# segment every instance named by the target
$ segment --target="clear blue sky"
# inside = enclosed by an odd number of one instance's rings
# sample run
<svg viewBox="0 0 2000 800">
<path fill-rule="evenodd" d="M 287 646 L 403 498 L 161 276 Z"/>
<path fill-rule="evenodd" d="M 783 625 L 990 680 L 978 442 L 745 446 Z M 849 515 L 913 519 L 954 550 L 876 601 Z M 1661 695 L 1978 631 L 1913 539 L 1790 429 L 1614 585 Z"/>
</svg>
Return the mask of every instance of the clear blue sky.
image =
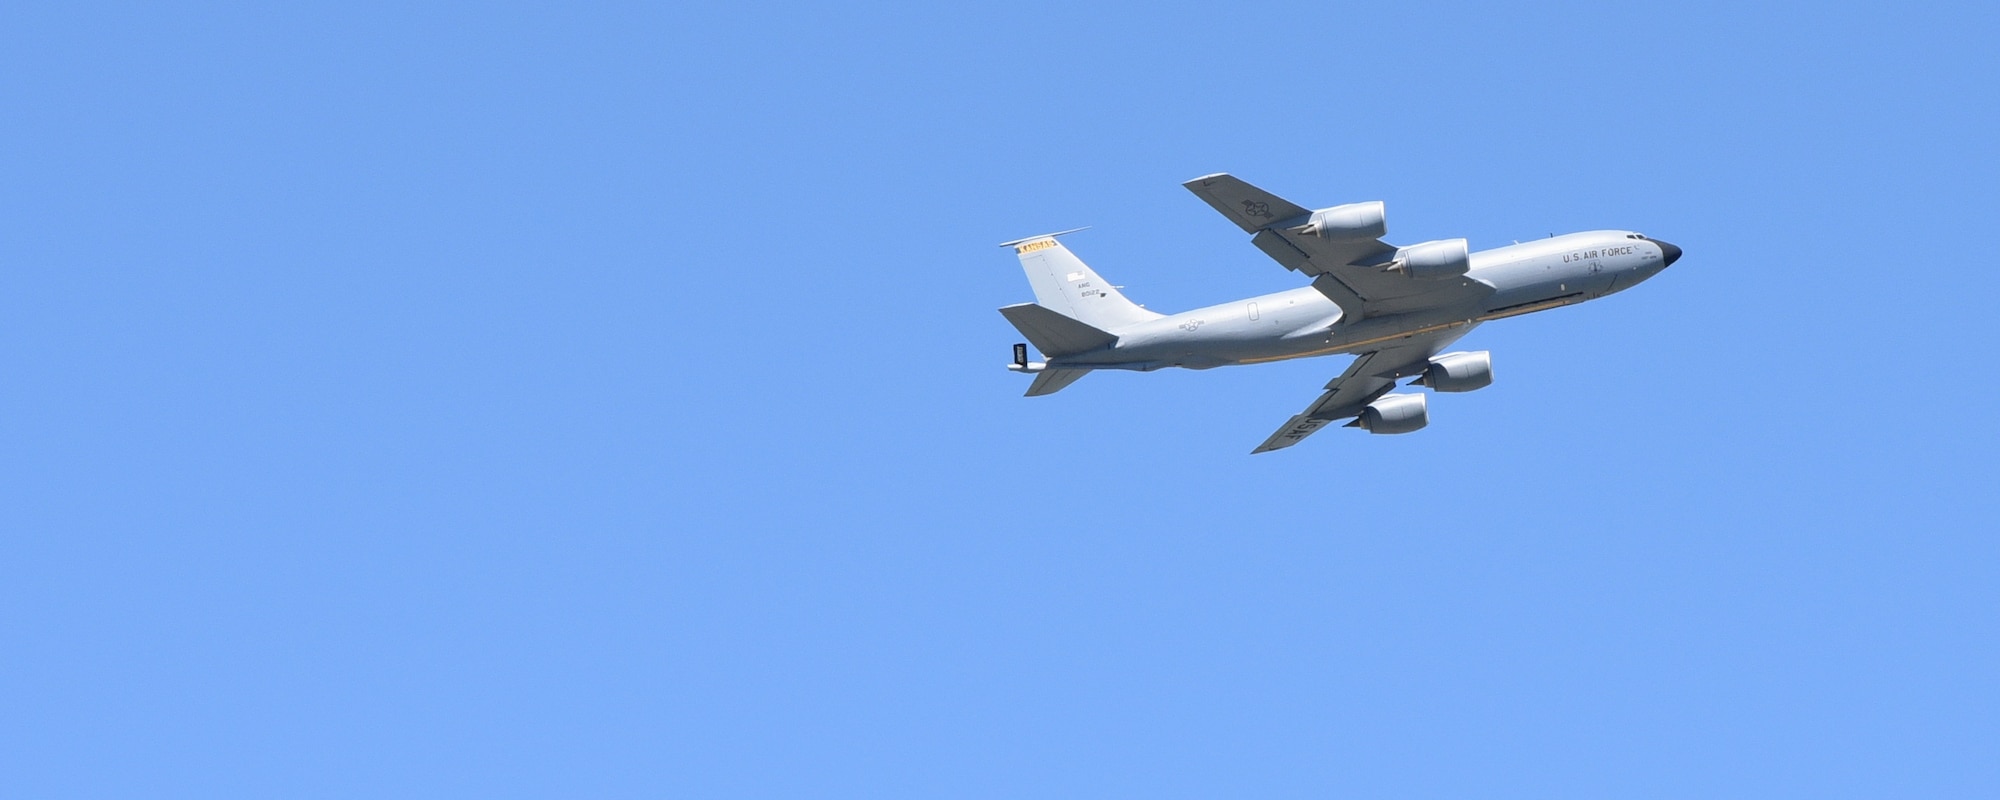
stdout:
<svg viewBox="0 0 2000 800">
<path fill-rule="evenodd" d="M 2000 795 L 2000 560 L 1993 340 L 2000 21 L 1991 4 L 1769 4 L 1411 4 L 667 5 L 15 4 L 0 27 L 0 794 L 12 797 L 1968 797 Z M 1482 327 L 1462 345 L 1495 352 L 1493 388 L 1434 398 L 1430 429 L 1400 438 L 1333 429 L 1281 454 L 1246 454 L 1344 367 L 1344 357 L 1202 372 L 1095 375 L 1054 397 L 1022 399 L 999 306 L 1032 298 L 1004 239 L 1087 224 L 1070 246 L 1142 304 L 1171 311 L 1299 285 L 1178 183 L 1227 170 L 1309 206 L 1385 199 L 1395 241 L 1467 236 L 1478 248 L 1578 229 L 1633 228 L 1684 246 L 1685 259 L 1652 282 L 1601 302 Z"/>
</svg>

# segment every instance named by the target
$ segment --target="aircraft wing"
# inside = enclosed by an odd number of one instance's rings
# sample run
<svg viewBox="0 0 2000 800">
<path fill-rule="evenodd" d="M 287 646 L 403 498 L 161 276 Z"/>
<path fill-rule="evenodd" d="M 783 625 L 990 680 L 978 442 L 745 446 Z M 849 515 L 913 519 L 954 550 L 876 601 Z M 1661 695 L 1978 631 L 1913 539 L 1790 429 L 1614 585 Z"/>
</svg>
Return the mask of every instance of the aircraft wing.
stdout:
<svg viewBox="0 0 2000 800">
<path fill-rule="evenodd" d="M 1314 277 L 1313 286 L 1341 307 L 1345 324 L 1365 318 L 1470 302 L 1488 295 L 1493 288 L 1474 279 L 1422 280 L 1384 270 L 1383 263 L 1398 248 L 1379 239 L 1329 240 L 1291 230 L 1304 223 L 1309 210 L 1223 172 L 1187 181 L 1184 186 L 1252 236 L 1252 244 L 1285 267 Z"/>
<path fill-rule="evenodd" d="M 1467 325 L 1428 334 L 1421 334 L 1389 343 L 1382 348 L 1360 354 L 1341 375 L 1326 385 L 1326 391 L 1312 404 L 1289 420 L 1252 453 L 1260 453 L 1290 447 L 1334 421 L 1357 416 L 1372 402 L 1394 389 L 1398 379 L 1419 374 L 1426 368 L 1429 360 L 1477 325 Z"/>
</svg>

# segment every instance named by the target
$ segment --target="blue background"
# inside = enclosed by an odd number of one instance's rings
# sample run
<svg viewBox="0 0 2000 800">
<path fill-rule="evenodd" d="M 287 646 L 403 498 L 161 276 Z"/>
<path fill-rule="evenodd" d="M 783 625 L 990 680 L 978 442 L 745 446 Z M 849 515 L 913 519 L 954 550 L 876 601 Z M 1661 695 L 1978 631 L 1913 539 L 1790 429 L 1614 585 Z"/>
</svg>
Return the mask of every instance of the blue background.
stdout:
<svg viewBox="0 0 2000 800">
<path fill-rule="evenodd" d="M 0 792 L 9 796 L 1374 797 L 1964 797 L 2000 795 L 2000 586 L 1991 344 L 2000 24 L 1991 5 L 1803 4 L 1607 7 L 1597 4 L 908 5 L 14 5 L 0 19 L 0 523 Z M 1308 206 L 1385 199 L 1395 241 L 1468 236 L 1476 248 L 1592 228 L 1634 228 L 1687 249 L 1661 277 L 1604 301 L 1481 327 L 1461 346 L 1494 351 L 1499 382 L 1478 394 L 1435 396 L 1429 430 L 1397 438 L 1332 429 L 1283 454 L 1246 455 L 1344 366 L 1344 357 L 1210 371 L 1095 375 L 1047 399 L 1001 368 L 1017 335 L 993 309 L 1032 298 L 1004 239 L 1087 224 L 1068 244 L 1138 301 L 1168 312 L 1300 285 L 1178 183 L 1226 170 Z"/>
</svg>

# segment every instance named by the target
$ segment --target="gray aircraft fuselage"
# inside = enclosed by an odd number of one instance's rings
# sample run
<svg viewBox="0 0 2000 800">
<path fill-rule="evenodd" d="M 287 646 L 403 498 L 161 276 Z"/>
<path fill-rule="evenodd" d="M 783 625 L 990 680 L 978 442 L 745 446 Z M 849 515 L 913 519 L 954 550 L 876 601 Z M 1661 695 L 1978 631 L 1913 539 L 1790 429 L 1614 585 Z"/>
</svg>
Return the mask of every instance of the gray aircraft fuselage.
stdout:
<svg viewBox="0 0 2000 800">
<path fill-rule="evenodd" d="M 1623 290 L 1656 275 L 1680 256 L 1679 248 L 1629 231 L 1610 230 L 1575 233 L 1471 253 L 1469 273 L 1435 282 L 1484 286 L 1477 300 L 1453 306 L 1397 313 L 1377 311 L 1367 318 L 1344 324 L 1341 309 L 1317 288 L 1303 287 L 1174 314 L 1120 329 L 1116 343 L 1096 350 L 1049 359 L 1048 366 L 1148 371 L 1168 367 L 1199 369 L 1335 354 L 1363 352 L 1402 337 L 1469 326 L 1486 321 L 1578 303 Z"/>
</svg>

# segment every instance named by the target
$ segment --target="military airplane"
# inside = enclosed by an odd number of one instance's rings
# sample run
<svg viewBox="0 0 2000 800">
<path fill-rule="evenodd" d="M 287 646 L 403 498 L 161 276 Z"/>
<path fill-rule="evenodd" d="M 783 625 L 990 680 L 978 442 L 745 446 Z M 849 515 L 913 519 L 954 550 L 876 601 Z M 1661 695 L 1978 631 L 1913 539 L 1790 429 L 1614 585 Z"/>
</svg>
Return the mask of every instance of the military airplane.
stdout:
<svg viewBox="0 0 2000 800">
<path fill-rule="evenodd" d="M 1053 394 L 1094 370 L 1200 369 L 1335 354 L 1358 356 L 1315 402 L 1286 422 L 1252 453 L 1288 448 L 1336 420 L 1375 434 L 1409 433 L 1428 425 L 1426 394 L 1392 392 L 1401 378 L 1438 392 L 1464 392 L 1486 387 L 1493 379 L 1489 351 L 1442 353 L 1446 348 L 1483 322 L 1580 303 L 1628 288 L 1664 270 L 1683 254 L 1680 247 L 1628 230 L 1577 232 L 1473 253 L 1462 237 L 1397 247 L 1381 240 L 1387 234 L 1384 203 L 1376 201 L 1309 210 L 1225 173 L 1191 179 L 1183 185 L 1251 236 L 1251 243 L 1286 268 L 1310 276 L 1312 285 L 1170 315 L 1158 314 L 1130 301 L 1056 239 L 1081 228 L 1002 243 L 1016 250 L 1037 300 L 1000 309 L 1045 360 L 1029 361 L 1026 343 L 1015 344 L 1011 370 L 1034 375 L 1027 396 Z"/>
</svg>

